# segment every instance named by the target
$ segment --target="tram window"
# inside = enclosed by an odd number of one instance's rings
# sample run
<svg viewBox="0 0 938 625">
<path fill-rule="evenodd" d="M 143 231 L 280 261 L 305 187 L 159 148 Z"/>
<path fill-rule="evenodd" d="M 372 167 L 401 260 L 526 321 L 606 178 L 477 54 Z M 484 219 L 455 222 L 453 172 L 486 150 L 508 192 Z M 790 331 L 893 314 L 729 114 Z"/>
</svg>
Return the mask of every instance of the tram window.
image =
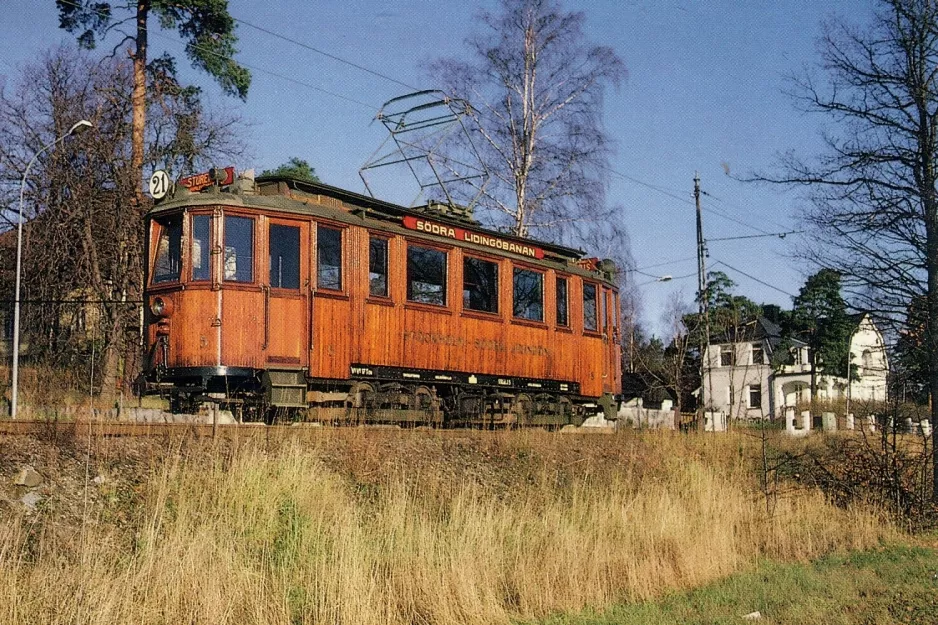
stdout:
<svg viewBox="0 0 938 625">
<path fill-rule="evenodd" d="M 291 289 L 300 289 L 300 227 L 270 224 L 269 236 L 270 260 L 270 286 L 274 288 Z"/>
<path fill-rule="evenodd" d="M 543 277 L 541 273 L 529 270 L 514 268 L 513 309 L 514 316 L 519 318 L 537 321 L 543 321 Z"/>
<path fill-rule="evenodd" d="M 338 291 L 342 290 L 342 231 L 320 225 L 318 229 L 317 240 L 317 283 L 319 288 Z"/>
<path fill-rule="evenodd" d="M 191 256 L 192 270 L 192 281 L 206 281 L 211 278 L 210 265 L 210 235 L 211 215 L 194 215 L 192 219 Z"/>
<path fill-rule="evenodd" d="M 409 245 L 407 252 L 407 297 L 409 301 L 444 306 L 446 305 L 446 253 L 438 250 L 413 245 Z"/>
<path fill-rule="evenodd" d="M 583 283 L 583 318 L 584 330 L 593 331 L 597 331 L 597 311 L 596 286 L 588 283 Z"/>
<path fill-rule="evenodd" d="M 180 277 L 181 261 L 182 221 L 180 217 L 158 222 L 160 229 L 160 234 L 157 246 L 154 268 L 153 282 L 157 283 L 178 281 Z"/>
<path fill-rule="evenodd" d="M 567 278 L 558 277 L 556 281 L 556 291 L 557 325 L 565 327 L 569 326 L 567 292 Z"/>
<path fill-rule="evenodd" d="M 226 215 L 224 219 L 224 279 L 228 281 L 241 282 L 253 282 L 253 219 Z"/>
<path fill-rule="evenodd" d="M 371 237 L 369 241 L 369 292 L 371 296 L 380 297 L 388 297 L 388 240 L 380 237 Z"/>
<path fill-rule="evenodd" d="M 494 313 L 498 313 L 498 265 L 493 262 L 471 257 L 464 257 L 463 270 L 463 305 L 465 309 Z"/>
</svg>

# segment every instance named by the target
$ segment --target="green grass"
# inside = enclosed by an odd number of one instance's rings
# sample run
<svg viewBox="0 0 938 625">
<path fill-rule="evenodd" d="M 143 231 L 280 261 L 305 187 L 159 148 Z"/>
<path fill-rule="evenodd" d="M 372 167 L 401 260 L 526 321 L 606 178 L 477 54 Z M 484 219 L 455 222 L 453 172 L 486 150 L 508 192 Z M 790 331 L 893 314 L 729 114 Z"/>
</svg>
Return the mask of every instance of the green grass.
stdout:
<svg viewBox="0 0 938 625">
<path fill-rule="evenodd" d="M 880 549 L 827 557 L 811 564 L 782 564 L 765 561 L 752 572 L 738 574 L 690 592 L 674 594 L 654 602 L 620 605 L 603 612 L 574 615 L 559 615 L 543 621 L 544 625 L 718 625 L 754 622 L 764 625 L 786 624 L 799 625 L 933 625 L 938 623 L 938 553 L 933 549 L 903 545 L 894 545 Z M 745 621 L 741 616 L 758 610 L 763 617 L 756 621 Z"/>
</svg>

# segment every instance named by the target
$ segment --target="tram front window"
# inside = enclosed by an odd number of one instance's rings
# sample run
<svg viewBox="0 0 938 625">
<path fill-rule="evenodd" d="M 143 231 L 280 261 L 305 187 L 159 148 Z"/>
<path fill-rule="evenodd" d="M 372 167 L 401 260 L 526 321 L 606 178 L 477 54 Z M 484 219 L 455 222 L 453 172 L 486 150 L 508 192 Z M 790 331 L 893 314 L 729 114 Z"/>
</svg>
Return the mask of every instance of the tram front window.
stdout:
<svg viewBox="0 0 938 625">
<path fill-rule="evenodd" d="M 153 274 L 153 283 L 175 282 L 179 280 L 181 268 L 181 254 L 182 222 L 181 217 L 175 217 L 166 220 L 157 222 L 160 232 L 156 252 Z"/>
</svg>

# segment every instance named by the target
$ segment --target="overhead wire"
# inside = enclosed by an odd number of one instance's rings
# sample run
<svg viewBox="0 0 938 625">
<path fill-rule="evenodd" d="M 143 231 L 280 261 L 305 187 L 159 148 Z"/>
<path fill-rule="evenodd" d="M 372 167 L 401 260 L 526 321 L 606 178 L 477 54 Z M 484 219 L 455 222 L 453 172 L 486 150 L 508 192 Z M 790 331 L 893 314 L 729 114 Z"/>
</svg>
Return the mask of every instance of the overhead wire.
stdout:
<svg viewBox="0 0 938 625">
<path fill-rule="evenodd" d="M 268 70 L 239 60 L 238 64 L 253 71 L 261 73 L 311 89 L 316 91 L 369 109 L 377 112 L 381 109 L 374 105 L 356 99 L 306 82 L 293 77 Z M 160 30 L 150 30 L 145 24 L 141 29 L 150 34 L 178 45 L 182 42 L 165 34 Z M 107 12 L 78 4 L 72 0 L 57 0 L 61 3 L 80 8 L 87 8 L 93 12 L 111 19 Z M 191 47 L 219 58 L 227 59 L 228 57 L 198 44 L 193 44 Z"/>
<path fill-rule="evenodd" d="M 297 46 L 321 55 L 338 62 L 383 79 L 414 91 L 421 90 L 417 88 L 390 76 L 317 48 L 303 42 L 281 34 L 239 18 L 233 18 L 234 21 L 254 29 L 271 36 L 293 44 Z"/>
<path fill-rule="evenodd" d="M 233 17 L 235 22 L 256 30 L 267 35 L 287 42 L 358 70 L 414 91 L 419 89 L 391 76 L 264 27 L 242 19 Z M 239 64 L 249 69 L 364 107 L 376 112 L 381 109 L 374 105 L 309 83 L 290 76 L 271 71 L 239 60 Z M 653 184 L 623 173 L 607 166 L 601 166 L 604 170 L 621 178 L 687 204 L 694 205 L 692 200 L 659 185 Z M 711 207 L 702 207 L 704 211 L 760 233 L 765 236 L 776 236 L 779 234 L 769 232 L 745 221 Z M 178 45 L 180 41 L 167 35 L 160 30 L 151 31 L 144 26 L 147 32 Z M 194 48 L 219 57 L 225 56 L 195 44 Z M 61 3 L 77 7 L 82 7 L 73 0 L 60 0 Z M 704 190 L 705 195 L 723 203 L 730 204 Z M 110 15 L 103 11 L 92 8 L 90 10 L 110 19 Z"/>
<path fill-rule="evenodd" d="M 795 231 L 790 231 L 752 235 L 746 235 L 715 238 L 709 238 L 705 240 L 708 242 L 716 242 L 763 238 L 770 237 L 778 237 L 779 239 L 783 239 L 789 235 L 800 234 L 806 232 L 803 230 L 799 230 Z"/>
<path fill-rule="evenodd" d="M 747 210 L 739 205 L 716 196 L 709 192 L 704 192 L 708 197 L 716 201 L 724 204 L 730 207 L 732 207 L 740 211 L 744 211 Z M 781 228 L 785 228 L 786 226 L 770 219 L 765 219 L 763 215 L 763 218 L 766 222 L 777 226 Z"/>
<path fill-rule="evenodd" d="M 692 257 L 687 257 L 679 259 L 665 261 L 657 263 L 650 265 L 646 265 L 639 268 L 635 269 L 637 271 L 675 264 L 692 260 L 696 260 L 696 256 Z"/>
<path fill-rule="evenodd" d="M 713 266 L 719 265 L 725 267 L 762 285 L 791 297 L 796 297 L 795 295 L 787 291 L 765 281 L 730 265 L 720 260 L 716 260 Z"/>
<path fill-rule="evenodd" d="M 661 187 L 622 173 L 610 167 L 603 166 L 602 169 L 610 173 L 623 179 L 645 187 L 694 207 L 695 202 L 691 199 L 665 189 Z M 748 222 L 744 221 L 722 211 L 710 207 L 702 206 L 703 211 L 717 216 L 760 233 L 762 236 L 774 236 L 776 233 L 771 233 Z"/>
<path fill-rule="evenodd" d="M 269 29 L 239 18 L 233 18 L 235 22 L 270 36 L 287 42 L 358 70 L 414 91 L 419 89 L 388 75 Z M 381 110 L 376 106 L 356 99 L 309 83 L 290 76 L 271 71 L 239 60 L 239 64 L 249 69 L 355 104 L 374 111 Z M 715 242 L 751 238 L 774 237 L 783 238 L 789 234 L 799 234 L 804 231 L 769 232 L 746 221 L 710 207 L 701 207 L 704 211 L 760 233 L 756 235 L 707 239 Z M 624 180 L 641 186 L 691 206 L 695 204 L 693 200 L 676 192 L 623 173 L 608 166 L 601 166 L 602 169 Z M 721 262 L 724 266 L 768 287 L 789 295 L 791 294 Z M 144 25 L 144 30 L 178 46 L 181 41 L 167 35 L 160 30 L 151 31 Z M 195 43 L 194 47 L 206 53 L 220 57 L 224 56 Z M 705 196 L 731 206 L 734 205 L 706 191 L 702 191 Z M 79 7 L 83 6 L 72 0 L 58 0 L 63 4 Z M 650 268 L 684 261 L 680 259 L 645 267 Z M 92 8 L 92 11 L 111 18 L 105 12 Z M 643 275 L 654 276 L 637 271 Z"/>
</svg>

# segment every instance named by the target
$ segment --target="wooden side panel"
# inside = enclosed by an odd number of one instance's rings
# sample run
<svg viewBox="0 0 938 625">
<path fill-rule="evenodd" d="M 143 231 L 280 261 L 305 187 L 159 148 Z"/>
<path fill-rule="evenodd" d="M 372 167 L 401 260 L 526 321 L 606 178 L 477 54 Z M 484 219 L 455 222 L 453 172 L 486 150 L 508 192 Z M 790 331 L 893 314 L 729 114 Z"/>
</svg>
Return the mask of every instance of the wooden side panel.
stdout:
<svg viewBox="0 0 938 625">
<path fill-rule="evenodd" d="M 269 300 L 269 338 L 266 354 L 267 360 L 272 364 L 294 365 L 298 366 L 304 364 L 308 348 L 307 334 L 308 326 L 306 319 L 308 305 L 305 297 L 295 296 L 291 297 L 273 294 Z"/>
<path fill-rule="evenodd" d="M 264 296 L 259 288 L 238 289 L 226 284 L 222 291 L 222 364 L 227 366 L 260 367 L 266 366 L 263 356 L 264 326 Z"/>
<path fill-rule="evenodd" d="M 368 234 L 366 229 L 349 234 L 351 255 L 358 256 L 358 262 L 351 262 L 347 273 L 357 284 L 349 286 L 348 308 L 341 312 L 335 304 L 317 300 L 315 326 L 322 345 L 314 349 L 316 366 L 336 377 L 347 376 L 349 362 L 378 365 L 475 372 L 516 377 L 541 378 L 578 381 L 585 395 L 599 396 L 606 387 L 613 389 L 618 378 L 610 368 L 614 347 L 611 337 L 604 342 L 601 332 L 583 336 L 582 283 L 577 276 L 567 276 L 569 330 L 556 328 L 555 271 L 544 271 L 544 323 L 520 321 L 512 319 L 513 294 L 512 261 L 499 260 L 499 315 L 494 315 L 462 310 L 462 249 L 448 249 L 448 306 L 444 308 L 408 303 L 406 299 L 406 240 L 400 237 L 391 240 L 389 250 L 389 275 L 390 297 L 386 300 L 368 297 Z M 349 359 L 339 359 L 338 352 L 345 349 L 344 344 L 349 348 Z M 350 338 L 343 338 L 342 331 L 353 333 Z M 359 332 L 352 332 L 353 326 L 362 328 Z"/>
<path fill-rule="evenodd" d="M 350 304 L 347 297 L 314 296 L 313 315 L 314 338 L 310 364 L 310 376 L 344 379 L 349 376 L 349 368 L 351 360 L 353 328 L 349 325 L 355 321 L 350 313 Z"/>
<path fill-rule="evenodd" d="M 364 329 L 358 350 L 353 358 L 355 362 L 393 366 L 403 366 L 402 357 L 404 350 L 404 335 L 401 329 L 401 317 L 400 310 L 394 306 L 372 303 L 365 303 L 364 308 Z"/>
<path fill-rule="evenodd" d="M 170 366 L 213 366 L 217 364 L 218 345 L 216 328 L 212 324 L 216 316 L 216 293 L 206 289 L 188 289 L 174 294 L 174 303 L 175 311 L 170 320 Z M 174 354 L 178 355 L 180 359 L 173 358 Z"/>
<path fill-rule="evenodd" d="M 603 390 L 604 353 L 602 339 L 595 337 L 583 337 L 580 341 L 577 352 L 576 366 L 577 374 L 576 379 L 581 383 L 581 394 L 589 396 L 598 396 L 602 394 Z"/>
</svg>

